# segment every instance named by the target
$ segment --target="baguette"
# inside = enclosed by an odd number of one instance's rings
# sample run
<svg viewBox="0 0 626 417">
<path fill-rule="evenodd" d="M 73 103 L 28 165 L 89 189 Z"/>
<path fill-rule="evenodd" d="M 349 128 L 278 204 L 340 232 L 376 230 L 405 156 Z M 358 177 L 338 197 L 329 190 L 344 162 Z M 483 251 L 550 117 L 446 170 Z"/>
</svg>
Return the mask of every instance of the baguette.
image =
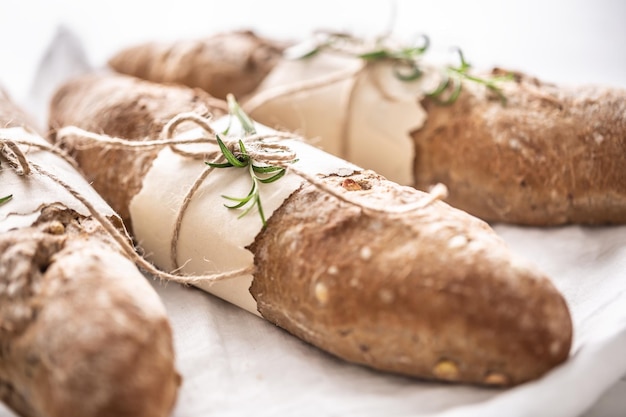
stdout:
<svg viewBox="0 0 626 417">
<path fill-rule="evenodd" d="M 250 31 L 235 31 L 215 35 L 204 39 L 142 44 L 124 49 L 112 57 L 108 63 L 111 68 L 123 74 L 133 75 L 154 82 L 177 83 L 210 91 L 213 96 L 224 99 L 230 93 L 240 96 L 247 94 L 253 90 L 274 66 L 274 62 L 280 58 L 284 46 L 277 42 L 262 38 Z"/>
<path fill-rule="evenodd" d="M 514 74 L 514 80 L 500 84 L 506 100 L 505 106 L 492 91 L 472 82 L 462 81 L 462 92 L 454 103 L 445 106 L 423 94 L 436 88 L 427 81 L 418 93 L 414 82 L 399 83 L 388 79 L 395 65 L 369 61 L 365 77 L 336 78 L 340 73 L 360 65 L 359 60 L 321 52 L 311 58 L 298 60 L 276 59 L 254 77 L 259 83 L 244 105 L 256 120 L 267 125 L 302 132 L 305 136 L 320 139 L 316 144 L 327 151 L 377 172 L 396 182 L 425 190 L 437 183 L 444 183 L 449 191 L 447 202 L 487 221 L 539 226 L 570 224 L 622 224 L 626 222 L 626 152 L 626 90 L 591 86 L 567 87 L 542 82 L 528 75 L 495 69 L 494 74 Z M 425 78 L 445 68 L 432 68 L 418 60 Z M 147 47 L 134 49 L 137 56 L 151 53 Z M 217 93 L 213 86 L 200 86 L 211 94 Z M 141 71 L 122 71 L 142 78 Z M 350 104 L 351 97 L 362 97 L 360 102 Z M 169 60 L 170 71 L 175 71 L 176 63 Z M 413 95 L 398 100 L 398 95 Z M 180 72 L 188 67 L 178 66 Z M 339 126 L 352 123 L 344 129 Z"/>
<path fill-rule="evenodd" d="M 245 222 L 261 222 L 250 213 L 240 219 L 211 198 L 225 190 L 198 190 L 200 217 L 180 234 L 179 247 L 191 247 L 184 271 L 204 274 L 212 262 L 217 264 L 241 249 L 251 256 L 254 268 L 244 288 L 253 301 L 252 311 L 308 342 L 343 359 L 377 369 L 426 379 L 508 387 L 539 377 L 568 358 L 573 328 L 566 303 L 545 275 L 515 257 L 488 224 L 438 200 L 406 214 L 374 213 L 368 207 L 380 202 L 386 207 L 403 207 L 403 202 L 428 200 L 428 195 L 412 188 L 398 186 L 375 173 L 360 169 L 301 142 L 293 141 L 288 144 L 298 149 L 298 161 L 280 181 L 267 185 L 269 192 L 262 197 L 280 193 L 285 184 L 296 184 L 273 208 L 265 201 L 266 225 L 250 235 L 250 243 L 241 248 L 227 248 L 224 256 L 211 254 L 209 246 L 227 246 L 228 236 L 243 234 Z M 109 159 L 80 158 L 86 147 L 107 147 L 77 135 L 62 135 L 64 126 L 85 126 L 108 135 L 134 140 L 123 133 L 162 124 L 158 117 L 151 119 L 136 103 L 136 92 L 151 89 L 170 93 L 153 94 L 152 109 L 166 105 L 158 98 L 185 92 L 179 88 L 154 84 L 119 75 L 90 75 L 70 81 L 53 98 L 49 121 L 54 140 L 77 153 L 83 170 L 90 176 L 120 171 Z M 143 199 L 153 212 L 132 218 L 136 241 L 149 246 L 153 261 L 163 268 L 175 267 L 160 246 L 170 233 L 154 230 L 169 227 L 165 217 L 177 205 L 167 206 L 185 184 L 181 172 L 195 163 L 192 159 L 163 165 L 165 151 L 153 159 L 147 175 L 145 167 L 138 167 L 127 174 L 143 176 L 145 191 L 114 186 L 102 191 L 105 199 L 131 201 L 133 206 Z M 290 171 L 312 169 L 309 183 Z M 217 284 L 201 287 L 228 300 L 230 295 L 216 291 Z M 215 183 L 235 184 L 233 180 L 216 172 L 210 176 L 222 175 Z M 163 167 L 165 174 L 156 183 L 151 175 Z M 325 165 L 341 167 L 318 177 Z M 114 107 L 124 108 L 124 117 L 115 117 Z M 144 151 L 128 150 L 130 160 Z"/>
<path fill-rule="evenodd" d="M 156 293 L 132 262 L 125 257 L 97 220 L 75 201 L 51 176 L 84 193 L 113 222 L 121 227 L 121 221 L 67 162 L 47 151 L 38 149 L 37 144 L 46 147 L 46 142 L 28 128 L 29 118 L 10 101 L 8 95 L 0 90 L 0 137 L 2 141 L 2 169 L 0 173 L 2 192 L 13 192 L 13 199 L 0 206 L 0 399 L 22 417 L 116 416 L 169 416 L 181 381 L 174 365 L 172 333 L 164 308 Z M 32 172 L 19 175 L 11 167 L 15 155 L 7 151 L 14 142 L 25 141 L 21 145 Z"/>
</svg>

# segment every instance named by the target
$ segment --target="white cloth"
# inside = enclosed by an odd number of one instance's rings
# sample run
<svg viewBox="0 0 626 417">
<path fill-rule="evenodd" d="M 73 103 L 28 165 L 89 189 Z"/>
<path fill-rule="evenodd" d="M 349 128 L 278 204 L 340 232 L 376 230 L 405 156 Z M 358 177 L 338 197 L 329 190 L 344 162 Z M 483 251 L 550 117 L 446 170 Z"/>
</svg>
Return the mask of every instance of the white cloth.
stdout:
<svg viewBox="0 0 626 417">
<path fill-rule="evenodd" d="M 571 357 L 566 363 L 541 379 L 512 389 L 498 390 L 423 382 L 373 371 L 338 360 L 302 342 L 266 321 L 195 289 L 155 285 L 166 304 L 174 325 L 179 367 L 185 378 L 174 417 L 190 417 L 210 415 L 233 416 L 255 415 L 260 416 L 395 416 L 482 417 L 521 416 L 571 417 L 581 415 L 626 372 L 626 226 L 598 228 L 572 226 L 547 230 L 497 225 L 496 230 L 506 239 L 514 251 L 536 261 L 537 265 L 552 276 L 557 286 L 564 294 L 572 311 L 575 330 L 575 339 Z M 612 415 L 619 416 L 626 408 L 623 401 Z"/>
<path fill-rule="evenodd" d="M 261 319 L 197 289 L 154 283 L 168 310 L 174 330 L 178 366 L 184 379 L 173 417 L 233 416 L 349 416 L 370 417 L 381 416 L 496 417 L 507 416 L 618 417 L 626 414 L 626 226 L 593 228 L 573 226 L 544 229 L 497 225 L 495 229 L 518 252 L 549 274 L 564 294 L 573 313 L 575 336 L 571 358 L 562 366 L 537 381 L 507 391 L 433 383 L 376 372 L 338 360 Z M 97 4 L 67 0 L 56 2 L 21 1 L 2 4 L 3 23 L 0 27 L 0 81 L 42 121 L 51 86 L 84 68 L 87 57 L 72 37 L 54 45 L 34 83 L 30 82 L 42 49 L 31 50 L 48 42 L 52 26 L 65 21 L 81 35 L 81 40 L 96 66 L 118 48 L 141 40 L 199 36 L 216 30 L 247 26 L 271 35 L 302 37 L 313 28 L 354 29 L 361 32 L 382 31 L 387 22 L 389 3 L 381 2 L 345 17 L 333 1 L 289 2 L 209 2 L 205 5 L 183 0 L 174 4 L 150 2 L 150 19 L 142 18 L 145 4 L 113 1 Z M 395 26 L 404 34 L 426 32 L 439 46 L 460 45 L 474 65 L 502 64 L 549 79 L 580 83 L 590 81 L 626 87 L 626 55 L 622 53 L 626 30 L 622 20 L 626 13 L 626 3 L 604 1 L 582 3 L 563 0 L 546 3 L 541 0 L 517 2 L 445 0 L 434 5 L 399 0 Z M 363 5 L 362 1 L 351 1 L 342 6 L 343 12 Z M 20 38 L 26 19 L 34 16 L 26 37 Z M 0 405 L 0 417 L 13 416 Z M 28 84 L 35 86 L 29 96 L 23 93 Z"/>
</svg>

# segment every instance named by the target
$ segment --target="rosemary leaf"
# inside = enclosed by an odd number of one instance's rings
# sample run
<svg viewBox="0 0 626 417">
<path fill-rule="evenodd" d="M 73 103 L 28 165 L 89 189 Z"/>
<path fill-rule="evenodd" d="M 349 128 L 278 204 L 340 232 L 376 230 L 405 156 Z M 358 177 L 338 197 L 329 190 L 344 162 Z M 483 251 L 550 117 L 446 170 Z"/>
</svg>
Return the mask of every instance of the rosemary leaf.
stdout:
<svg viewBox="0 0 626 417">
<path fill-rule="evenodd" d="M 450 77 L 445 73 L 441 76 L 443 77 L 437 88 L 431 92 L 426 94 L 428 97 L 432 97 L 435 98 L 441 95 L 448 87 L 450 83 Z"/>
<path fill-rule="evenodd" d="M 416 63 L 412 62 L 407 64 L 410 70 L 409 72 L 405 73 L 399 69 L 399 66 L 394 67 L 394 76 L 398 79 L 402 81 L 409 82 L 419 79 L 423 74 L 422 70 L 418 67 Z"/>
<path fill-rule="evenodd" d="M 297 59 L 305 59 L 310 58 L 316 55 L 320 52 L 320 49 L 318 48 L 314 48 L 298 56 Z"/>
<path fill-rule="evenodd" d="M 0 205 L 5 203 L 11 200 L 13 196 L 12 194 L 5 196 L 0 198 Z"/>
<path fill-rule="evenodd" d="M 241 198 L 224 195 L 222 195 L 222 199 L 223 198 L 234 202 L 243 203 L 236 206 L 227 206 L 225 207 L 232 208 L 237 208 L 242 206 L 251 200 L 252 196 L 252 195 L 249 194 L 245 197 Z"/>
<path fill-rule="evenodd" d="M 276 174 L 266 178 L 262 178 L 256 177 L 259 181 L 265 184 L 271 183 L 276 181 L 281 178 L 285 175 L 286 171 L 285 169 L 281 169 L 281 170 L 276 173 Z"/>
<path fill-rule="evenodd" d="M 254 197 L 257 192 L 257 187 L 256 181 L 253 181 L 253 185 L 248 194 L 246 197 L 240 198 L 222 195 L 222 197 L 231 201 L 238 202 L 240 202 L 238 204 L 231 206 L 225 204 L 226 207 L 232 209 L 243 207 L 246 204 Z"/>
<path fill-rule="evenodd" d="M 389 59 L 392 57 L 389 53 L 389 52 L 383 49 L 379 50 L 368 52 L 357 55 L 358 58 L 368 61 L 376 61 L 385 59 Z"/>
<path fill-rule="evenodd" d="M 231 94 L 227 94 L 227 100 L 229 111 L 229 113 L 237 117 L 242 126 L 243 129 L 246 134 L 256 134 L 256 129 L 254 123 L 250 118 L 243 110 L 235 99 L 235 97 Z"/>
<path fill-rule="evenodd" d="M 257 207 L 264 227 L 266 223 L 262 208 L 259 191 L 258 190 L 258 185 L 255 179 L 253 177 L 253 189 L 250 194 L 253 199 L 252 204 L 248 205 L 248 206 L 237 218 L 241 218 L 248 214 L 256 205 Z"/>
<path fill-rule="evenodd" d="M 406 55 L 406 56 L 410 56 L 414 57 L 416 56 L 425 54 L 430 46 L 430 39 L 426 34 L 421 34 L 418 38 L 422 40 L 422 46 L 416 46 L 402 49 L 402 53 Z"/>
<path fill-rule="evenodd" d="M 256 204 L 258 208 L 258 211 L 262 221 L 262 223 L 265 227 L 266 223 L 266 220 L 262 206 L 259 195 L 257 195 L 256 200 Z"/>
<path fill-rule="evenodd" d="M 444 78 L 436 90 L 426 95 L 436 101 L 440 105 L 446 106 L 454 103 L 458 98 L 462 90 L 462 84 L 461 80 L 457 79 L 453 79 L 451 80 L 449 76 L 444 76 Z M 448 90 L 452 84 L 452 91 L 448 97 L 444 99 L 443 97 L 443 93 Z"/>
<path fill-rule="evenodd" d="M 232 164 L 228 162 L 224 163 L 212 163 L 207 161 L 205 164 L 211 167 L 216 168 L 224 168 L 233 167 L 233 165 Z"/>
<path fill-rule="evenodd" d="M 243 142 L 240 138 L 238 142 L 240 150 L 240 151 L 242 155 L 248 156 L 247 150 L 246 150 L 244 142 Z"/>
<path fill-rule="evenodd" d="M 458 81 L 454 83 L 454 89 L 452 93 L 449 97 L 444 103 L 445 104 L 451 104 L 455 102 L 458 98 L 462 90 L 463 85 L 461 81 Z"/>
<path fill-rule="evenodd" d="M 281 170 L 285 169 L 284 168 L 276 166 L 262 166 L 252 165 L 252 167 L 255 173 L 268 173 L 275 172 Z"/>
<path fill-rule="evenodd" d="M 233 166 L 241 168 L 247 166 L 247 162 L 239 160 L 228 148 L 218 135 L 216 135 L 216 139 L 222 153 L 229 163 Z"/>
<path fill-rule="evenodd" d="M 257 207 L 263 226 L 266 227 L 266 220 L 260 197 L 260 183 L 265 184 L 275 182 L 284 176 L 286 172 L 285 168 L 281 166 L 274 166 L 267 164 L 256 165 L 247 150 L 243 139 L 239 139 L 238 143 L 239 147 L 239 152 L 234 152 L 229 149 L 220 136 L 216 134 L 216 140 L 220 150 L 227 162 L 221 163 L 204 162 L 209 166 L 215 168 L 248 168 L 249 175 L 252 181 L 252 186 L 246 197 L 236 197 L 225 195 L 221 197 L 235 204 L 223 204 L 229 209 L 244 209 L 237 218 L 241 218 L 247 214 L 255 207 Z M 254 123 L 242 109 L 232 95 L 228 95 L 228 102 L 230 117 L 237 117 L 244 131 L 244 136 L 257 134 Z M 229 125 L 224 132 L 228 132 L 231 126 L 229 120 Z M 296 160 L 289 162 L 294 163 Z"/>
</svg>

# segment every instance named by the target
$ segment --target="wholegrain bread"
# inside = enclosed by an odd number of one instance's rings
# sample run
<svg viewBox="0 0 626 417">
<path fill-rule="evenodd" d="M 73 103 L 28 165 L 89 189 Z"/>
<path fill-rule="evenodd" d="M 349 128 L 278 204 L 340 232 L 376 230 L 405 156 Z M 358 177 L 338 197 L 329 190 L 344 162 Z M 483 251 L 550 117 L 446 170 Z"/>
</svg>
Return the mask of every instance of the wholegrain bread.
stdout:
<svg viewBox="0 0 626 417">
<path fill-rule="evenodd" d="M 345 359 L 384 370 L 436 379 L 500 385 L 516 384 L 540 376 L 546 369 L 546 360 L 555 364 L 565 359 L 571 330 L 564 302 L 543 275 L 513 257 L 505 245 L 485 223 L 443 203 L 437 203 L 429 210 L 401 219 L 373 219 L 363 215 L 357 208 L 347 208 L 328 198 L 311 184 L 292 195 L 269 221 L 267 229 L 258 236 L 252 248 L 257 269 L 251 290 L 264 317 L 306 340 Z M 378 175 L 360 174 L 352 178 L 355 182 L 382 189 L 392 186 Z"/>
<path fill-rule="evenodd" d="M 401 215 L 374 214 L 361 206 L 342 201 L 314 184 L 304 182 L 271 215 L 248 249 L 253 254 L 254 270 L 250 292 L 262 316 L 304 340 L 345 360 L 381 370 L 427 379 L 502 386 L 514 385 L 539 377 L 568 358 L 571 343 L 572 326 L 566 302 L 546 276 L 515 256 L 486 223 L 440 201 Z M 183 89 L 154 84 L 122 76 L 85 76 L 69 82 L 55 96 L 51 109 L 51 129 L 57 130 L 64 126 L 86 127 L 112 136 L 135 140 L 124 132 L 142 131 L 148 126 L 156 130 L 163 122 L 157 117 L 151 118 L 137 102 L 136 92 L 153 90 L 151 108 L 165 108 L 164 98 L 175 94 L 190 97 Z M 357 199 L 365 204 L 383 203 L 389 206 L 401 206 L 405 201 L 426 198 L 426 194 L 411 188 L 400 186 L 371 171 L 356 170 L 347 174 L 319 176 L 317 180 L 343 197 Z M 119 166 L 108 159 L 80 157 L 88 143 L 77 136 L 64 138 L 62 143 L 78 155 L 82 168 L 88 176 L 100 176 L 119 171 Z M 129 202 L 138 190 L 119 186 L 101 188 L 104 198 Z M 194 229 L 217 239 L 226 231 L 203 229 L 199 223 Z M 140 178 L 148 168 L 132 166 L 126 173 Z M 211 216 L 212 210 L 226 210 L 220 203 L 203 209 L 204 216 Z M 124 113 L 111 111 L 116 105 L 110 98 L 115 96 Z M 147 236 L 134 236 L 140 242 Z M 126 93 L 116 92 L 115 85 Z M 157 264 L 167 261 L 152 259 Z"/>
<path fill-rule="evenodd" d="M 13 208 L 30 198 L 29 190 L 45 188 L 51 175 L 76 190 L 89 188 L 79 175 L 68 176 L 72 166 L 52 156 L 45 160 L 59 162 L 42 167 L 51 174 L 45 174 L 32 162 L 48 150 L 39 150 L 31 140 L 33 133 L 28 124 L 28 117 L 10 101 L 8 96 L 0 90 L 0 150 L 2 194 L 12 192 L 13 198 L 0 206 L 0 368 L 0 399 L 19 415 L 24 417 L 133 416 L 169 416 L 175 402 L 180 378 L 175 368 L 172 333 L 164 307 L 154 290 L 133 263 L 126 258 L 98 221 L 87 213 L 79 212 L 69 202 L 74 199 L 62 187 L 46 201 L 47 195 L 36 195 L 37 201 L 25 202 L 36 208 L 32 213 Z M 23 166 L 11 167 L 15 162 L 6 147 L 20 139 L 28 143 L 19 145 L 31 167 L 31 173 L 13 174 L 14 170 L 23 170 Z M 122 221 L 112 214 L 109 220 L 120 227 Z"/>
</svg>

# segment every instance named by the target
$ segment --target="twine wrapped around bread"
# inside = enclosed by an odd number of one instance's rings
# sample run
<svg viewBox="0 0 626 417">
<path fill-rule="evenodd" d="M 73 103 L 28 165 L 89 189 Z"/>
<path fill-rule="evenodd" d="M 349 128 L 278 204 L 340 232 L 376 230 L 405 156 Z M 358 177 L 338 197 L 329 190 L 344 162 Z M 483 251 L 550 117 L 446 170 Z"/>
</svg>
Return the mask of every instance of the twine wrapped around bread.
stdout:
<svg viewBox="0 0 626 417">
<path fill-rule="evenodd" d="M 80 138 L 81 143 L 76 149 L 87 149 L 97 147 L 104 149 L 150 150 L 167 147 L 186 157 L 197 160 L 211 159 L 213 164 L 223 162 L 226 158 L 219 152 L 189 152 L 179 149 L 176 145 L 205 144 L 216 144 L 216 133 L 205 118 L 193 113 L 184 113 L 175 116 L 164 126 L 160 139 L 139 142 L 88 132 L 74 126 L 66 126 L 57 131 L 55 137 L 58 146 L 62 148 L 64 143 Z M 412 203 L 399 206 L 367 206 L 361 202 L 352 200 L 344 193 L 340 193 L 325 182 L 293 166 L 292 163 L 298 156 L 287 147 L 275 142 L 267 142 L 265 140 L 302 139 L 290 133 L 273 132 L 268 134 L 257 134 L 240 139 L 245 143 L 251 158 L 260 164 L 274 165 L 289 169 L 321 190 L 342 201 L 358 207 L 368 213 L 377 213 L 387 215 L 399 215 L 423 208 L 446 195 L 445 186 L 434 187 L 430 194 L 430 198 L 424 198 Z M 171 253 L 170 260 L 175 269 L 170 273 L 160 271 L 140 257 L 119 233 L 115 232 L 114 227 L 104 218 L 86 201 L 66 184 L 61 184 L 88 208 L 94 217 L 98 219 L 136 264 L 157 278 L 187 284 L 216 282 L 252 272 L 253 267 L 210 275 L 177 275 L 173 273 L 179 269 L 177 252 L 180 229 L 185 212 L 195 193 L 206 178 L 215 168 L 207 166 L 188 190 L 178 211 L 173 235 L 171 241 Z M 209 135 L 195 138 L 175 138 L 176 127 L 185 122 L 191 122 L 202 128 Z M 239 140 L 226 141 L 226 146 L 233 151 L 237 148 Z"/>
</svg>

